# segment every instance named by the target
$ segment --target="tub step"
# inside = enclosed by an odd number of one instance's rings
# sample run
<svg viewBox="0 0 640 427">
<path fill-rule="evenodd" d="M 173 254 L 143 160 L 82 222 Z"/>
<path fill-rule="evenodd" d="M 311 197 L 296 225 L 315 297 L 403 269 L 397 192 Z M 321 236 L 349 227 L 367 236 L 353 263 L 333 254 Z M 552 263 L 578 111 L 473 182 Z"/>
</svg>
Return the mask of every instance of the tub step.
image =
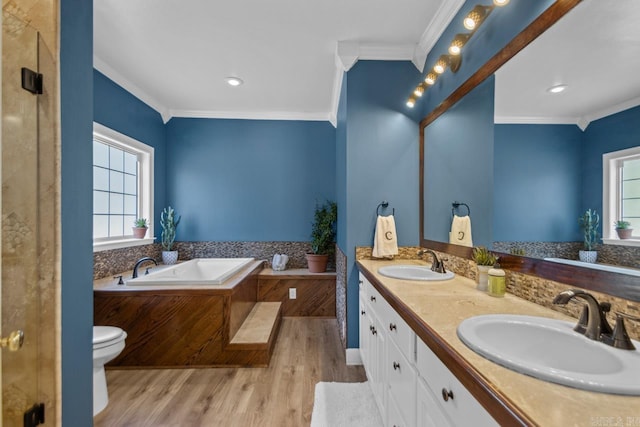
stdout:
<svg viewBox="0 0 640 427">
<path fill-rule="evenodd" d="M 237 360 L 242 364 L 241 360 L 245 359 L 248 365 L 268 365 L 269 360 L 275 344 L 281 321 L 281 302 L 257 302 L 236 334 L 225 348 L 226 352 L 237 353 Z"/>
</svg>

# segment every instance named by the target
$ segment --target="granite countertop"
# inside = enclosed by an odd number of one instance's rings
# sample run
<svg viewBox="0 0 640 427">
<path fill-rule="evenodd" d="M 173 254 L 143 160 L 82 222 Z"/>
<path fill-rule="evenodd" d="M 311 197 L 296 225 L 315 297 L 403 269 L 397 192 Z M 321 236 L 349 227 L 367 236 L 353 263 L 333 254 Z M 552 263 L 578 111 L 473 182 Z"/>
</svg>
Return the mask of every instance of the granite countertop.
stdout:
<svg viewBox="0 0 640 427">
<path fill-rule="evenodd" d="M 496 298 L 475 289 L 476 285 L 474 281 L 458 275 L 453 280 L 438 282 L 417 282 L 388 278 L 377 273 L 378 268 L 385 265 L 404 264 L 429 265 L 421 261 L 402 260 L 394 261 L 358 260 L 359 268 L 366 270 L 366 274 L 378 281 L 373 286 L 382 286 L 407 309 L 421 319 L 436 334 L 492 387 L 509 400 L 536 424 L 543 426 L 640 426 L 640 397 L 624 396 L 584 391 L 544 381 L 507 369 L 488 360 L 469 349 L 457 336 L 456 330 L 459 323 L 466 318 L 483 314 L 517 314 L 539 316 L 572 321 L 577 321 L 560 313 L 509 294 L 502 298 Z"/>
</svg>

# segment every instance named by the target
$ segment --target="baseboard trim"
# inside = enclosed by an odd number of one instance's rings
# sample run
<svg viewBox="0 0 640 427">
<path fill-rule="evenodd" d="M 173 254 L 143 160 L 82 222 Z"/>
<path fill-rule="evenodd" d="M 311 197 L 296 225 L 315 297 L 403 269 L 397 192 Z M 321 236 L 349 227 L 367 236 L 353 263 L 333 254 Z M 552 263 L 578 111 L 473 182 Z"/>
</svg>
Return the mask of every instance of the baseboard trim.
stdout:
<svg viewBox="0 0 640 427">
<path fill-rule="evenodd" d="M 362 365 L 362 361 L 361 357 L 360 350 L 359 348 L 348 348 L 345 353 L 346 359 L 346 364 L 350 366 L 351 365 Z"/>
</svg>

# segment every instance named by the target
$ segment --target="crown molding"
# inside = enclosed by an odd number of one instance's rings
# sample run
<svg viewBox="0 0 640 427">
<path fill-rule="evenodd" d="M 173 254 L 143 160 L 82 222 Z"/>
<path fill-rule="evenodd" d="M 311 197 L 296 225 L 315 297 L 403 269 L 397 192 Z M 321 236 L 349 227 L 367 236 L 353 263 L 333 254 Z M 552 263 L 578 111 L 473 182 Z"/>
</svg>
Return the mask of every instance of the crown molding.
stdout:
<svg viewBox="0 0 640 427">
<path fill-rule="evenodd" d="M 422 71 L 413 60 L 416 49 L 416 44 L 412 43 L 399 44 L 369 43 L 363 43 L 347 41 L 340 41 L 336 43 L 335 60 L 335 66 L 333 87 L 331 103 L 331 109 L 329 113 L 329 120 L 334 127 L 337 127 L 337 113 L 342 85 L 343 73 L 349 71 L 358 60 L 408 61 L 412 61 L 418 70 Z"/>
<path fill-rule="evenodd" d="M 556 117 L 548 116 L 550 117 L 540 116 L 502 116 L 496 115 L 494 118 L 494 124 L 568 124 L 577 125 L 580 118 L 578 117 Z"/>
<path fill-rule="evenodd" d="M 328 113 L 324 112 L 309 113 L 303 112 L 263 111 L 219 111 L 197 110 L 181 110 L 171 109 L 169 112 L 171 117 L 192 118 L 238 119 L 259 120 L 287 120 L 310 121 L 330 121 L 330 117 Z"/>
<path fill-rule="evenodd" d="M 584 129 L 592 122 L 600 119 L 626 110 L 640 105 L 640 97 L 636 97 L 625 101 L 593 112 L 588 114 L 586 114 L 579 118 L 580 123 L 585 123 Z"/>
<path fill-rule="evenodd" d="M 430 51 L 441 36 L 444 31 L 464 4 L 466 0 L 446 0 L 441 2 L 441 5 L 434 15 L 433 18 L 423 33 L 419 41 L 415 47 L 413 55 L 411 59 L 420 72 L 423 72 L 427 56 Z"/>
<path fill-rule="evenodd" d="M 167 108 L 153 97 L 141 89 L 135 84 L 123 76 L 117 71 L 105 62 L 95 55 L 93 56 L 93 67 L 146 104 L 160 114 L 164 123 L 166 123 L 170 120 L 171 116 Z"/>
</svg>

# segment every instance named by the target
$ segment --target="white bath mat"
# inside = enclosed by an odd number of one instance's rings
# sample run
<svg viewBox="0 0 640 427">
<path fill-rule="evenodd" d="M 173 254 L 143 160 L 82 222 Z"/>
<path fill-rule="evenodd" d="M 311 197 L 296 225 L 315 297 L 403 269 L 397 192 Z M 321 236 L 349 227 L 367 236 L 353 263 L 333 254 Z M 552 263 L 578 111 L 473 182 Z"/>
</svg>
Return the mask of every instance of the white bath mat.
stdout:
<svg viewBox="0 0 640 427">
<path fill-rule="evenodd" d="M 311 422 L 311 427 L 382 427 L 383 424 L 368 382 L 358 383 L 321 382 L 316 384 L 314 403 Z"/>
</svg>

